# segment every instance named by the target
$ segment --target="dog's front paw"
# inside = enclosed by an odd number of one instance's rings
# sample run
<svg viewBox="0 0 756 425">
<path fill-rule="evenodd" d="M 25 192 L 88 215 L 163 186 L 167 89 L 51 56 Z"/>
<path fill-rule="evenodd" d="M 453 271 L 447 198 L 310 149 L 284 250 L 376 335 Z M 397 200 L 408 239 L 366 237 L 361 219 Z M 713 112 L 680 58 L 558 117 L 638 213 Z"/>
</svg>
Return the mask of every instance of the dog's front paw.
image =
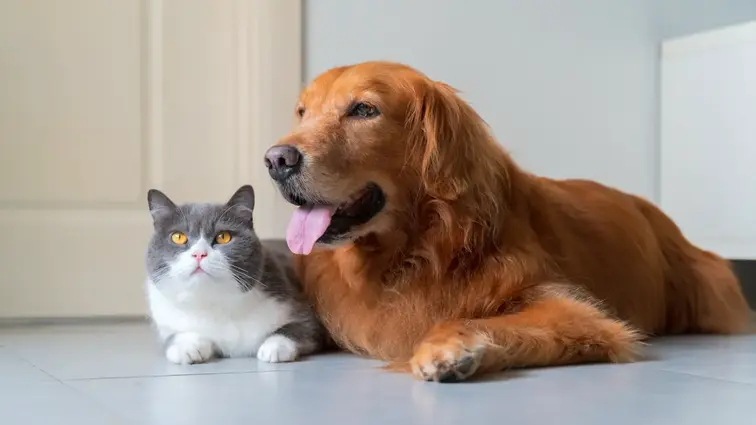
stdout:
<svg viewBox="0 0 756 425">
<path fill-rule="evenodd" d="M 486 346 L 486 340 L 482 335 L 458 325 L 453 324 L 438 326 L 433 329 L 418 347 L 410 361 L 410 365 L 413 375 L 426 381 L 447 382 L 457 382 L 467 379 L 475 373 L 480 366 Z"/>
<path fill-rule="evenodd" d="M 167 349 L 165 354 L 167 359 L 171 362 L 177 364 L 189 364 L 202 363 L 211 359 L 214 354 L 214 348 L 212 342 L 194 333 L 179 333 L 173 337 L 173 339 Z"/>
<path fill-rule="evenodd" d="M 295 360 L 298 355 L 298 348 L 296 342 L 283 335 L 275 334 L 268 337 L 259 348 L 256 357 L 260 360 L 273 363 L 280 362 L 287 362 Z"/>
</svg>

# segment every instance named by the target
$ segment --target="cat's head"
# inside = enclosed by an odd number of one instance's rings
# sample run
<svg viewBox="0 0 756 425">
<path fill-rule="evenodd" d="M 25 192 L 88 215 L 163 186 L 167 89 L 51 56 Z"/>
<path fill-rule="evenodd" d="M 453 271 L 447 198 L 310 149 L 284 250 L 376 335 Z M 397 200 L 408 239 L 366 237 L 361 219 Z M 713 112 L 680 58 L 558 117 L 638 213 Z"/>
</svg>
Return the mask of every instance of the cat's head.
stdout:
<svg viewBox="0 0 756 425">
<path fill-rule="evenodd" d="M 243 290 L 250 288 L 259 268 L 261 259 L 261 244 L 253 229 L 254 189 L 249 185 L 240 187 L 226 204 L 208 204 L 192 203 L 177 205 L 165 194 L 155 189 L 148 191 L 148 203 L 154 226 L 154 233 L 149 243 L 146 262 L 149 277 L 157 285 L 163 284 L 174 286 L 178 284 L 218 284 L 232 282 L 236 288 Z"/>
</svg>

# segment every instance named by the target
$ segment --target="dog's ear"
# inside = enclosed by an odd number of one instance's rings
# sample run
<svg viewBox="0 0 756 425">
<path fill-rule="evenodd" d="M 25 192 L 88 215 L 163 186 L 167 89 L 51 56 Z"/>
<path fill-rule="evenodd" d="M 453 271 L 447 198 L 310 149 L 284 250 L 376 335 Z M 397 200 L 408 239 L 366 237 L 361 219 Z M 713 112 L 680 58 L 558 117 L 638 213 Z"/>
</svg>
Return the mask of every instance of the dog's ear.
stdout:
<svg viewBox="0 0 756 425">
<path fill-rule="evenodd" d="M 475 162 L 475 139 L 481 137 L 481 126 L 485 125 L 477 113 L 458 96 L 455 89 L 445 83 L 429 81 L 415 90 L 416 97 L 409 118 L 410 131 L 414 140 L 411 141 L 412 159 L 420 162 L 421 178 L 424 189 L 432 197 L 444 200 L 453 200 L 468 189 L 468 185 L 472 180 L 470 174 L 474 172 Z"/>
</svg>

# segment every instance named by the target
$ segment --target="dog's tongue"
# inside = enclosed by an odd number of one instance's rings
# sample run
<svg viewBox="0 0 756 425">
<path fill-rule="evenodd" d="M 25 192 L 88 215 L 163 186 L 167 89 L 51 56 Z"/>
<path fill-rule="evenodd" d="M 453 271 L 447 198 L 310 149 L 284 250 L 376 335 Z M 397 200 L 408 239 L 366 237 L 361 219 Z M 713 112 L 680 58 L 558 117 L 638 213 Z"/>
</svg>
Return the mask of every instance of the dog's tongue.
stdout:
<svg viewBox="0 0 756 425">
<path fill-rule="evenodd" d="M 334 208 L 327 206 L 301 206 L 296 209 L 293 214 L 286 235 L 288 247 L 295 254 L 306 255 L 311 252 L 316 242 L 325 232 L 330 223 Z"/>
</svg>

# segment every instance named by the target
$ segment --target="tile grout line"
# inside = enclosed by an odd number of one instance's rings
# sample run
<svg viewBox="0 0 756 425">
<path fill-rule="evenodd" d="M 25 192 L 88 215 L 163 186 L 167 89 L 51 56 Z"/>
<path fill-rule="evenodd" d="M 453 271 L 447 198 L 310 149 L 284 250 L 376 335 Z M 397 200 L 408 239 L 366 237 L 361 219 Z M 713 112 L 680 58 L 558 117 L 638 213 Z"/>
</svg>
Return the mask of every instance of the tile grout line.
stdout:
<svg viewBox="0 0 756 425">
<path fill-rule="evenodd" d="M 200 373 L 179 373 L 171 374 L 149 375 L 110 376 L 66 378 L 59 380 L 64 383 L 69 382 L 102 381 L 109 380 L 144 379 L 157 379 L 162 378 L 185 377 L 213 376 L 222 375 L 243 375 L 264 374 L 280 372 L 290 373 L 303 371 L 305 369 L 278 369 L 274 370 L 233 371 L 224 372 L 224 371 Z M 337 367 L 336 369 L 342 370 L 361 371 L 375 370 L 375 368 L 361 367 Z M 324 367 L 317 370 L 323 371 Z"/>
<path fill-rule="evenodd" d="M 14 350 L 10 350 L 9 347 L 2 347 L 6 350 L 10 352 L 10 354 L 18 360 L 27 364 L 36 370 L 51 378 L 51 381 L 41 381 L 42 384 L 50 384 L 52 383 L 59 384 L 67 390 L 74 392 L 77 396 L 90 403 L 98 408 L 102 409 L 110 415 L 124 423 L 135 424 L 134 422 L 95 399 L 89 396 L 76 388 L 69 385 L 64 381 L 38 366 Z"/>
<path fill-rule="evenodd" d="M 665 368 L 659 368 L 658 371 L 674 374 L 682 375 L 697 378 L 704 380 L 738 385 L 750 387 L 756 387 L 756 383 L 729 380 L 724 378 L 719 378 L 711 376 L 702 375 L 694 373 L 667 369 Z"/>
<path fill-rule="evenodd" d="M 224 375 L 248 375 L 262 373 L 289 372 L 293 372 L 293 370 L 272 370 L 270 371 L 243 371 L 223 372 L 219 372 L 175 374 L 151 375 L 116 376 L 95 377 L 83 378 L 75 378 L 67 379 L 63 382 L 73 382 L 101 381 L 114 380 L 112 381 L 135 379 L 157 379 L 164 378 L 187 377 L 213 376 Z"/>
<path fill-rule="evenodd" d="M 61 385 L 66 389 L 75 393 L 79 397 L 106 412 L 125 424 L 137 424 L 130 419 L 124 416 L 99 401 L 76 388 L 70 385 L 65 381 L 52 374 L 52 373 L 42 368 L 30 360 L 14 349 L 10 347 L 3 346 L 3 349 L 10 353 L 16 359 L 25 363 L 52 379 L 52 381 L 41 381 L 44 383 L 56 383 Z"/>
<path fill-rule="evenodd" d="M 42 373 L 50 378 L 54 381 L 59 383 L 63 383 L 61 380 L 46 370 L 42 368 L 24 356 L 13 348 L 8 346 L 2 346 L 3 349 L 8 352 L 18 360 L 22 362 L 27 364 L 36 370 Z"/>
<path fill-rule="evenodd" d="M 58 381 L 67 388 L 75 393 L 80 397 L 98 407 L 102 409 L 109 414 L 121 421 L 125 424 L 137 425 L 138 423 L 134 421 L 130 418 L 121 414 L 121 413 L 112 408 L 106 404 L 101 402 L 100 401 L 77 388 L 68 384 L 66 381 Z"/>
</svg>

